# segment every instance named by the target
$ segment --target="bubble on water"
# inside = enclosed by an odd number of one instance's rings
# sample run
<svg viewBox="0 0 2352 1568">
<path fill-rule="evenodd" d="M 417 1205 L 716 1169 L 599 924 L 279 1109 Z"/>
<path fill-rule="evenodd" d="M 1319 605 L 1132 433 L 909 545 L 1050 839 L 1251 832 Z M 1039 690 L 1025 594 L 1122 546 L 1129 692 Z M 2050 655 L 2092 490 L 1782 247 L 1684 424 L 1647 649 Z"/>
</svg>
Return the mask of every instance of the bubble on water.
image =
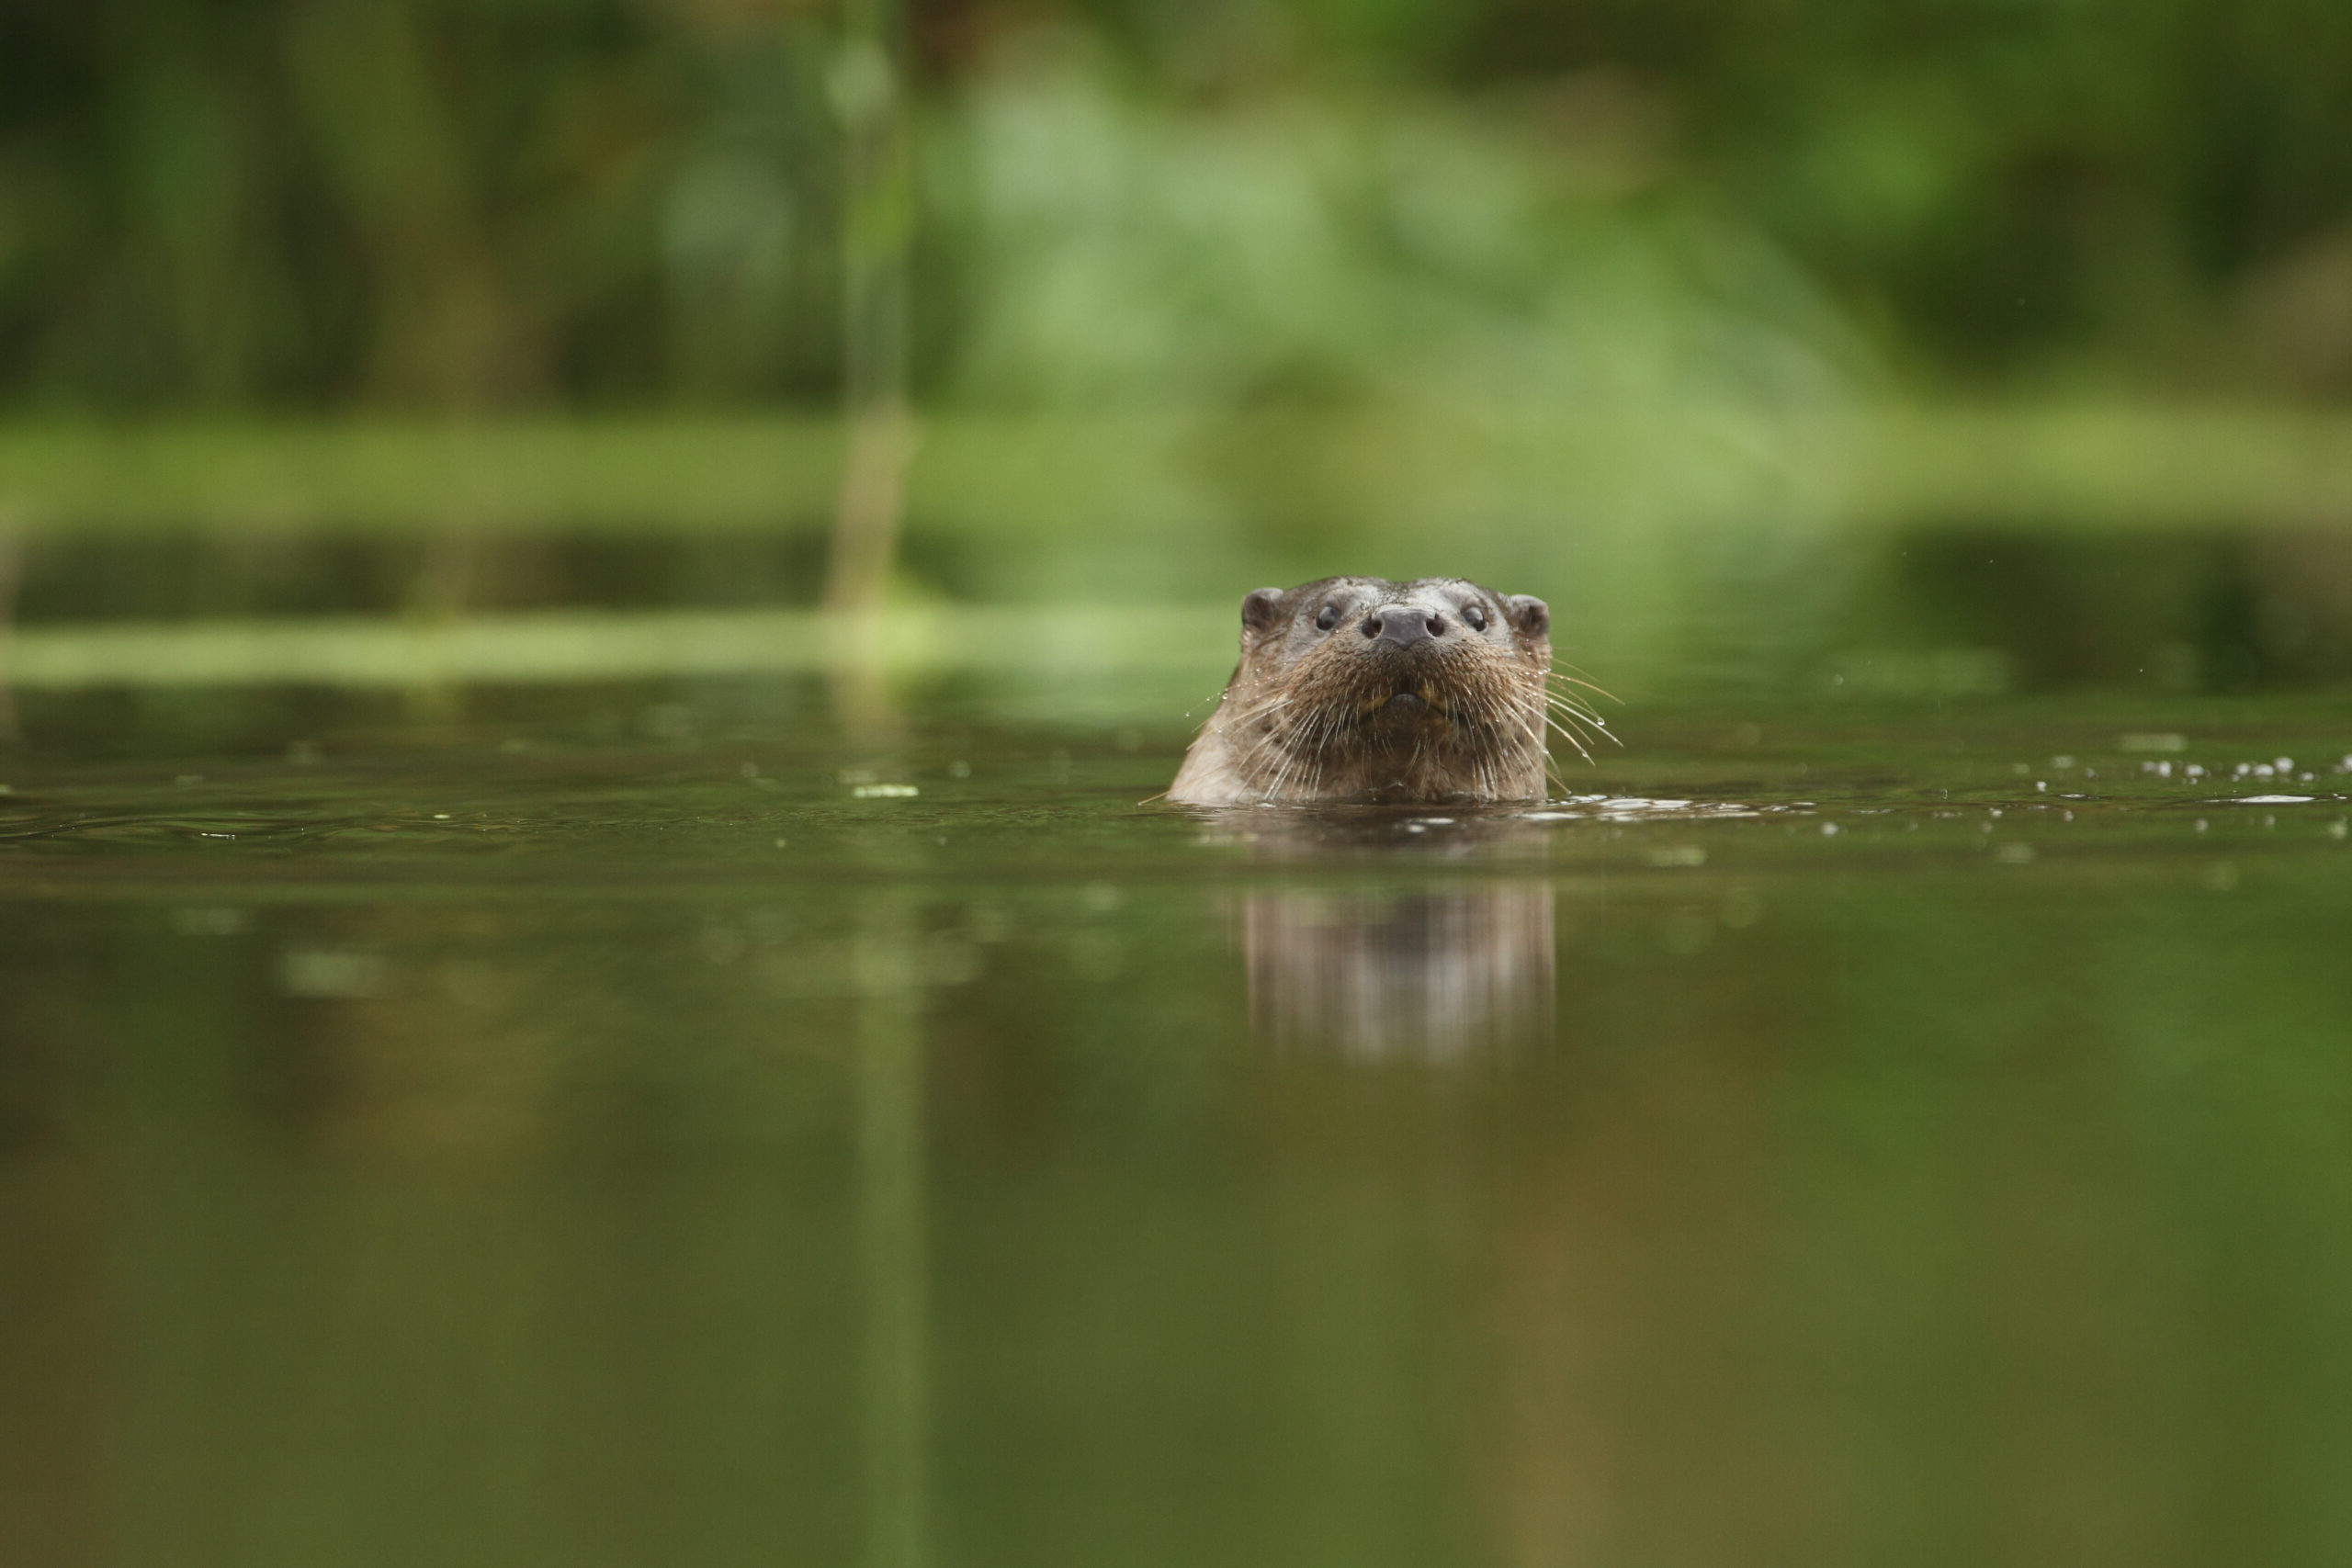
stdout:
<svg viewBox="0 0 2352 1568">
<path fill-rule="evenodd" d="M 1823 836 L 1836 836 L 1839 831 L 1839 826 L 1834 822 L 1824 822 L 1821 827 L 1821 832 Z"/>
<path fill-rule="evenodd" d="M 2007 842 L 1997 846 L 1995 851 L 1996 860 L 2002 863 L 2014 864 L 2023 864 L 2030 863 L 2036 856 L 2036 852 L 2031 845 L 2021 842 Z"/>
<path fill-rule="evenodd" d="M 2061 754 L 2052 758 L 2052 766 L 2062 771 L 2070 770 L 2076 765 L 2076 759 L 2071 755 Z"/>
<path fill-rule="evenodd" d="M 2246 805 L 2293 805 L 2309 804 L 2315 800 L 2314 796 L 2290 795 L 2258 795 L 2240 798 L 2234 804 Z"/>
<path fill-rule="evenodd" d="M 957 780 L 966 780 L 971 776 L 972 770 L 968 761 L 956 760 L 949 763 L 947 771 L 950 776 Z"/>
<path fill-rule="evenodd" d="M 909 798 L 918 796 L 920 793 L 919 786 L 901 784 L 865 784 L 854 786 L 851 793 L 855 799 L 882 799 Z"/>
<path fill-rule="evenodd" d="M 2210 825 L 2207 819 L 2200 818 L 2194 820 L 2194 830 L 2200 833 L 2207 831 Z"/>
<path fill-rule="evenodd" d="M 2276 758 L 2272 765 L 2278 772 L 2284 773 L 2291 772 L 2294 766 L 2292 758 L 2283 757 Z"/>
</svg>

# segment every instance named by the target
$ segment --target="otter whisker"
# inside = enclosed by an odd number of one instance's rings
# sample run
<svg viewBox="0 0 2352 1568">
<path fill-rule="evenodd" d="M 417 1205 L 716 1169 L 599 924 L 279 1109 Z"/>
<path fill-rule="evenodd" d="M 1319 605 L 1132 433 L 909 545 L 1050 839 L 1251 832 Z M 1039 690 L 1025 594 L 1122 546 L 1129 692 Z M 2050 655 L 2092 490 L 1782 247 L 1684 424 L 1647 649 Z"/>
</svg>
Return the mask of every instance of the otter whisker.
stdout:
<svg viewBox="0 0 2352 1568">
<path fill-rule="evenodd" d="M 1616 739 L 1599 715 L 1584 705 L 1554 695 L 1547 705 L 1553 710 L 1568 716 L 1573 719 L 1600 734 L 1611 734 L 1611 739 Z"/>
<path fill-rule="evenodd" d="M 1547 717 L 1546 724 L 1567 741 L 1589 765 L 1594 760 L 1583 740 L 1576 734 L 1565 727 Z"/>
<path fill-rule="evenodd" d="M 1553 672 L 1546 679 L 1565 685 L 1581 688 L 1613 702 L 1623 702 L 1615 694 L 1589 681 L 1577 677 Z"/>
<path fill-rule="evenodd" d="M 1599 735 L 1588 726 L 1578 721 L 1576 716 L 1546 713 L 1545 722 L 1551 728 L 1578 743 L 1590 743 L 1598 740 Z"/>
</svg>

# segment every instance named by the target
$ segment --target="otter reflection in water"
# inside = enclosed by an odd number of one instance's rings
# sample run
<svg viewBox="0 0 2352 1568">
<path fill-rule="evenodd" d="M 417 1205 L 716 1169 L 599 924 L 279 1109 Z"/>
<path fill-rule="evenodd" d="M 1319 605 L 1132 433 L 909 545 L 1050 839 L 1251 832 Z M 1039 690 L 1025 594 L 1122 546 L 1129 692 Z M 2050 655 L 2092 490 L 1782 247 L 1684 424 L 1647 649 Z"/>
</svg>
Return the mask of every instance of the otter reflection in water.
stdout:
<svg viewBox="0 0 2352 1568">
<path fill-rule="evenodd" d="M 1533 1044 L 1551 1038 L 1555 987 L 1554 903 L 1550 888 L 1538 885 L 1427 892 L 1400 897 L 1336 893 L 1272 892 L 1248 896 L 1242 920 L 1252 1030 L 1262 1041 L 1286 1048 L 1333 1048 L 1363 1058 L 1455 1059 L 1473 1052 Z"/>
<path fill-rule="evenodd" d="M 1423 865 L 1442 879 L 1398 889 L 1386 874 L 1381 886 L 1265 887 L 1240 896 L 1232 930 L 1243 951 L 1253 1033 L 1267 1044 L 1373 1058 L 1449 1060 L 1475 1053 L 1549 1043 L 1555 1020 L 1555 897 L 1549 884 L 1510 874 L 1541 858 L 1548 844 L 1541 827 L 1515 817 L 1413 818 L 1397 812 L 1341 809 L 1296 813 L 1224 811 L 1202 814 L 1212 842 L 1246 843 L 1253 859 L 1283 863 L 1285 870 L 1402 871 Z M 1476 863 L 1489 880 L 1442 869 Z"/>
<path fill-rule="evenodd" d="M 1603 733 L 1598 716 L 1552 675 L 1548 609 L 1540 598 L 1500 594 L 1459 579 L 1439 578 L 1399 583 L 1376 578 L 1339 576 L 1288 590 L 1261 589 L 1244 597 L 1239 664 L 1168 793 L 1174 803 L 1195 805 L 1358 801 L 1541 800 L 1550 771 L 1546 730 L 1555 730 L 1582 749 L 1577 732 Z"/>
</svg>

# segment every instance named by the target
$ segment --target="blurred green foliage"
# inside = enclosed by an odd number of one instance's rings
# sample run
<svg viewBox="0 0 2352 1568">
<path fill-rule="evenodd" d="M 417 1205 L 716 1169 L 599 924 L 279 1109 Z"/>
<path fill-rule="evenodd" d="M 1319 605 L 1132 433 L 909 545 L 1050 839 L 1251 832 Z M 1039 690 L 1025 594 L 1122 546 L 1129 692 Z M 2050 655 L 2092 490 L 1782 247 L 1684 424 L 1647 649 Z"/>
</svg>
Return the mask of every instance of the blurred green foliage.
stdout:
<svg viewBox="0 0 2352 1568">
<path fill-rule="evenodd" d="M 924 199 L 917 288 L 917 391 L 933 406 L 1683 397 L 1778 402 L 1894 382 L 2325 391 L 2352 384 L 2352 10 L 2327 0 L 1950 0 L 1897 7 L 1825 0 L 911 0 Z M 0 14 L 0 398 L 20 408 L 662 406 L 829 401 L 838 383 L 837 132 L 826 95 L 836 17 L 818 0 L 16 0 Z"/>
</svg>

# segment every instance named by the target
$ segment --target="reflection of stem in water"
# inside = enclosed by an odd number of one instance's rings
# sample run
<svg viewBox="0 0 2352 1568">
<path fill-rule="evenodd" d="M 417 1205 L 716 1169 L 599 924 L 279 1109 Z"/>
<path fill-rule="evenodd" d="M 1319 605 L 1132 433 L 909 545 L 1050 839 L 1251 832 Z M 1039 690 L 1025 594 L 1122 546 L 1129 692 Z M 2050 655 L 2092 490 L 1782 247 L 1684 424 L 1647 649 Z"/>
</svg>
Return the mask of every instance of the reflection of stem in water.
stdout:
<svg viewBox="0 0 2352 1568">
<path fill-rule="evenodd" d="M 922 1129 L 923 1072 L 919 989 L 910 970 L 910 932 L 901 923 L 878 924 L 867 931 L 857 1039 L 857 1221 L 862 1290 L 865 1561 L 870 1568 L 916 1568 L 925 1560 L 928 1415 L 924 1179 Z"/>
<path fill-rule="evenodd" d="M 9 646 L 14 628 L 16 599 L 20 571 L 20 547 L 14 535 L 0 529 L 0 741 L 14 740 L 17 732 L 14 691 L 9 673 Z"/>
</svg>

